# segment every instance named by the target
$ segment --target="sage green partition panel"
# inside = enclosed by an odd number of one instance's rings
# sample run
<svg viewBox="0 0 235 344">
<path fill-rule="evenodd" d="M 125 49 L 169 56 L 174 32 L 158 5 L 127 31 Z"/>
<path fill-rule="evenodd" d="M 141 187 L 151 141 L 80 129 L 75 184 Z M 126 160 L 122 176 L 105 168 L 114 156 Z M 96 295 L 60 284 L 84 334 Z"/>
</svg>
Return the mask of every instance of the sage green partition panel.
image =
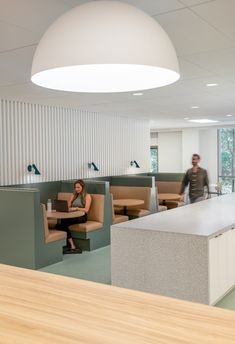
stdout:
<svg viewBox="0 0 235 344">
<path fill-rule="evenodd" d="M 61 190 L 61 181 L 52 181 L 50 182 L 44 182 L 27 184 L 15 185 L 9 186 L 7 187 L 13 188 L 17 188 L 17 189 L 21 188 L 26 189 L 35 189 L 39 190 L 40 194 L 40 202 L 46 204 L 48 198 L 55 199 L 57 196 L 58 192 L 62 191 Z"/>
<path fill-rule="evenodd" d="M 36 269 L 62 260 L 62 248 L 65 244 L 65 240 L 61 240 L 47 244 L 45 242 L 42 208 L 40 204 L 40 194 L 38 190 L 30 189 L 0 188 L 0 239 L 0 262 L 11 265 L 27 268 Z"/>
<path fill-rule="evenodd" d="M 130 175 L 126 175 L 128 176 L 117 176 L 111 177 L 111 180 L 110 185 L 119 186 L 135 186 L 150 187 L 154 187 L 155 185 L 155 181 L 153 177 L 149 176 Z"/>
<path fill-rule="evenodd" d="M 83 249 L 88 250 L 92 250 L 109 245 L 110 243 L 110 227 L 112 223 L 112 216 L 111 201 L 109 189 L 109 182 L 105 181 L 99 181 L 90 179 L 86 179 L 85 182 L 88 193 L 95 194 L 100 194 L 104 195 L 104 221 L 102 229 L 99 229 L 91 232 L 83 233 L 76 232 L 72 232 L 73 237 L 78 240 L 79 244 Z M 73 188 L 74 180 L 69 181 L 63 181 L 61 191 L 64 192 L 72 192 Z"/>
<path fill-rule="evenodd" d="M 179 173 L 161 172 L 155 173 L 149 172 L 145 172 L 147 173 L 141 173 L 133 175 L 134 176 L 151 176 L 155 177 L 155 180 L 158 181 L 182 181 L 183 177 L 184 177 L 184 173 Z M 132 175 L 127 175 L 130 176 Z"/>
<path fill-rule="evenodd" d="M 147 175 L 152 176 L 154 176 L 156 181 L 182 181 L 184 176 L 184 173 L 150 173 Z"/>
<path fill-rule="evenodd" d="M 151 205 L 150 212 L 153 213 L 157 212 L 156 196 L 156 192 L 155 179 L 153 176 L 133 175 L 127 175 L 125 176 L 119 176 L 111 177 L 111 181 L 110 185 L 116 186 L 120 186 L 141 187 L 147 187 L 151 188 Z"/>
<path fill-rule="evenodd" d="M 92 180 L 97 181 L 106 181 L 110 182 L 112 177 L 110 176 L 105 176 L 101 177 L 95 177 L 83 179 L 86 181 L 86 180 L 90 181 L 94 181 Z"/>
</svg>

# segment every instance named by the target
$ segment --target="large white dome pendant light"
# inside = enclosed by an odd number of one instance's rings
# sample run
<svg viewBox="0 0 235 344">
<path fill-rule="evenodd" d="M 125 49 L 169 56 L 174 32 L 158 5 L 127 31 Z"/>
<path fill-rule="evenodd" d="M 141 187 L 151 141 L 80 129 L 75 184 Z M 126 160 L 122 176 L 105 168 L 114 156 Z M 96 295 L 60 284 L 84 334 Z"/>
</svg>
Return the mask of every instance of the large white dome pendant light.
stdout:
<svg viewBox="0 0 235 344">
<path fill-rule="evenodd" d="M 168 36 L 158 23 L 146 13 L 128 4 L 117 1 L 108 0 L 94 1 L 75 7 L 60 17 L 50 26 L 41 39 L 35 53 L 32 66 L 31 81 L 36 84 L 51 89 L 75 92 L 89 92 L 102 93 L 144 90 L 171 84 L 179 79 L 179 71 L 178 62 L 174 48 Z"/>
</svg>

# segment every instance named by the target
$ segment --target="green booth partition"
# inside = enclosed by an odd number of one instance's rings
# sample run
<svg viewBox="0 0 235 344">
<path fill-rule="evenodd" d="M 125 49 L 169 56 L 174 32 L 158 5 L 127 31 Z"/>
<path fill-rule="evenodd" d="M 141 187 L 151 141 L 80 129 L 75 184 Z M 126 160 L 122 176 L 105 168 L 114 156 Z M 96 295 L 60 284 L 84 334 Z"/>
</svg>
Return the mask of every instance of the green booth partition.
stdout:
<svg viewBox="0 0 235 344">
<path fill-rule="evenodd" d="M 0 238 L 0 262 L 6 264 L 27 268 L 36 269 L 55 263 L 62 260 L 62 247 L 66 243 L 65 239 L 52 242 L 46 243 L 42 208 L 40 202 L 40 192 L 36 189 L 10 188 L 0 188 Z"/>
<path fill-rule="evenodd" d="M 109 189 L 109 182 L 105 181 L 90 179 L 84 179 L 86 187 L 88 193 L 93 194 L 99 194 L 104 196 L 104 207 L 103 224 L 102 228 L 93 231 L 85 232 L 78 232 L 72 231 L 73 238 L 77 241 L 80 247 L 84 250 L 90 251 L 102 247 L 106 246 L 110 244 L 110 227 L 112 223 L 112 216 L 111 201 Z M 69 181 L 62 181 L 61 192 L 73 192 L 73 185 L 76 180 L 71 180 Z"/>
</svg>

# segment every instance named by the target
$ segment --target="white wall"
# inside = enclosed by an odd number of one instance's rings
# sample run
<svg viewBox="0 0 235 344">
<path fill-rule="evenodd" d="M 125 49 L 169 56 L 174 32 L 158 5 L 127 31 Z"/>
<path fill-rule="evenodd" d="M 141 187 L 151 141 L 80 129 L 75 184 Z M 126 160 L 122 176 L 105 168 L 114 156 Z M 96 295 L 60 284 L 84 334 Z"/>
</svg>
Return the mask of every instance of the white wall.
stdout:
<svg viewBox="0 0 235 344">
<path fill-rule="evenodd" d="M 15 101 L 2 100 L 0 110 L 0 185 L 7 185 L 31 182 L 81 178 L 92 176 L 100 176 L 124 174 L 134 172 L 145 172 L 150 170 L 150 155 L 149 151 L 150 141 L 150 135 L 149 122 L 144 120 L 135 120 L 116 116 L 111 116 L 95 113 L 90 113 L 82 111 L 51 106 L 37 105 Z M 39 177 L 27 175 L 27 165 L 35 163 L 41 173 Z M 97 172 L 89 170 L 87 164 L 91 161 L 95 162 L 101 171 Z M 130 168 L 130 160 L 136 160 L 142 168 L 138 169 Z"/>
<path fill-rule="evenodd" d="M 207 169 L 208 173 L 209 179 L 210 184 L 215 184 L 217 183 L 218 175 L 218 154 L 217 149 L 218 151 L 217 138 L 217 129 L 208 129 L 200 130 L 200 149 L 199 149 L 201 157 L 201 166 Z"/>
<path fill-rule="evenodd" d="M 153 146 L 158 146 L 158 133 L 156 132 L 151 132 L 150 135 L 150 145 Z"/>
<path fill-rule="evenodd" d="M 177 132 L 170 131 L 168 132 L 158 132 L 158 142 L 159 164 L 159 172 L 184 172 L 191 167 L 191 158 L 193 153 L 198 153 L 201 157 L 201 161 L 200 165 L 204 168 L 206 168 L 208 172 L 210 184 L 215 184 L 217 181 L 218 170 L 217 157 L 217 128 L 199 129 L 197 128 L 193 129 L 183 129 Z"/>
<path fill-rule="evenodd" d="M 188 169 L 191 165 L 191 158 L 194 153 L 200 154 L 199 149 L 199 130 L 197 129 L 186 129 L 182 130 L 182 170 L 183 172 Z"/>
<path fill-rule="evenodd" d="M 181 172 L 182 170 L 182 136 L 180 131 L 176 131 L 178 132 L 159 132 L 158 135 L 158 152 L 159 168 L 159 172 Z"/>
</svg>

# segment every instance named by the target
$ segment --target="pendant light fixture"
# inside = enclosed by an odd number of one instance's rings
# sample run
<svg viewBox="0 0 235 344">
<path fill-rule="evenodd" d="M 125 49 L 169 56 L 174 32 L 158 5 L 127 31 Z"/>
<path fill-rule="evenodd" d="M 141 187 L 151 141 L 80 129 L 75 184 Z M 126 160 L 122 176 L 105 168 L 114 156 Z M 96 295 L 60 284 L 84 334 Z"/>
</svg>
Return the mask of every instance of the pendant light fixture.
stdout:
<svg viewBox="0 0 235 344">
<path fill-rule="evenodd" d="M 33 59 L 31 81 L 40 86 L 52 89 L 75 92 L 85 92 L 104 93 L 144 90 L 171 84 L 179 79 L 179 70 L 177 57 L 173 46 L 168 36 L 158 23 L 150 16 L 141 10 L 128 4 L 117 1 L 107 0 L 100 0 L 86 3 L 72 9 L 57 19 L 48 29 L 40 40 Z"/>
</svg>

